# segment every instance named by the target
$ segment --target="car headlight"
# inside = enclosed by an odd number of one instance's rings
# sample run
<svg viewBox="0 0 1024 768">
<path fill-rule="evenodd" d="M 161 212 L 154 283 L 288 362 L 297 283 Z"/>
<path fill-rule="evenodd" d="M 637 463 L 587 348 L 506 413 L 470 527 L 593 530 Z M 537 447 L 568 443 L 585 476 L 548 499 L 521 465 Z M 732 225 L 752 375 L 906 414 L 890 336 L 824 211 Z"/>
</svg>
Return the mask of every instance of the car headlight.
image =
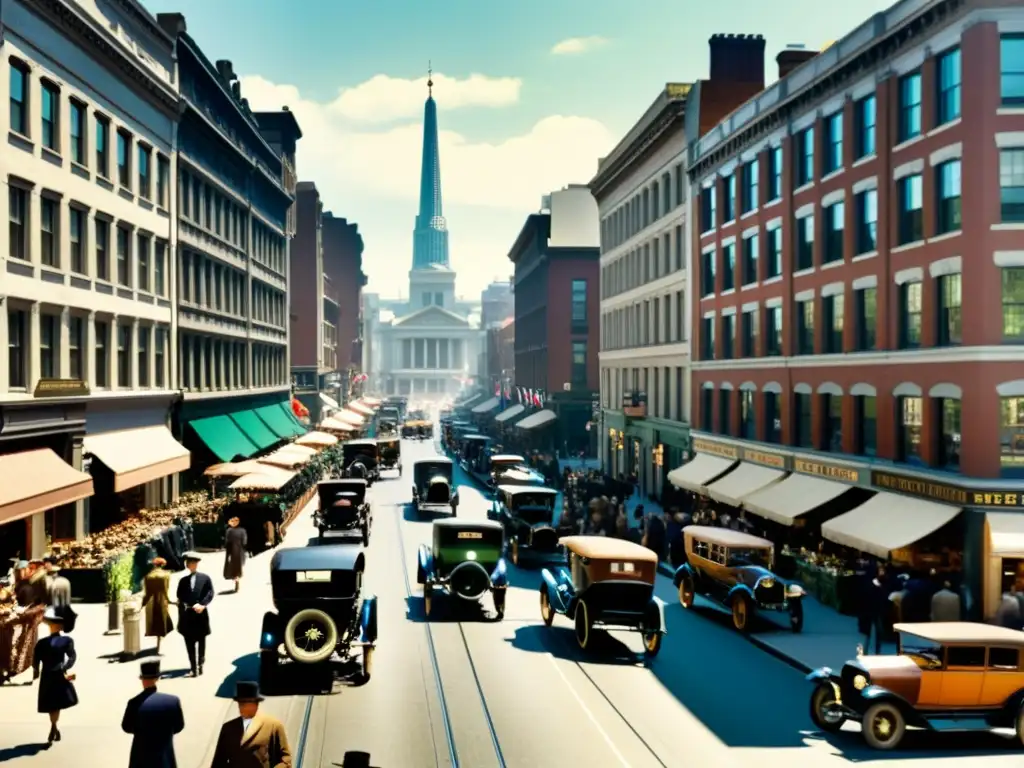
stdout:
<svg viewBox="0 0 1024 768">
<path fill-rule="evenodd" d="M 805 593 L 804 589 L 798 585 L 789 585 L 786 590 L 787 596 L 792 597 L 802 597 Z"/>
<path fill-rule="evenodd" d="M 767 589 L 774 587 L 775 583 L 775 579 L 771 577 L 764 577 L 760 582 L 760 586 L 761 586 Z"/>
<path fill-rule="evenodd" d="M 477 553 L 474 551 L 469 551 L 464 555 L 468 561 L 475 561 L 477 558 Z"/>
<path fill-rule="evenodd" d="M 856 675 L 853 679 L 852 683 L 854 688 L 859 691 L 867 687 L 868 683 L 867 678 L 863 675 Z"/>
</svg>

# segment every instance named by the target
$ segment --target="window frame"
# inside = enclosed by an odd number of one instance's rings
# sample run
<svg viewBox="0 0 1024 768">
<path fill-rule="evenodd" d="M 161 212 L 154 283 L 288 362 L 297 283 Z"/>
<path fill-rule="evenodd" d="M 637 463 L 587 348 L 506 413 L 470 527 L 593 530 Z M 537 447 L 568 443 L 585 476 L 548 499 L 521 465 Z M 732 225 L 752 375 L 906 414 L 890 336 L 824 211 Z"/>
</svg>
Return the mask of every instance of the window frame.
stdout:
<svg viewBox="0 0 1024 768">
<path fill-rule="evenodd" d="M 1001 223 L 1008 223 L 1015 224 L 1024 223 L 1024 147 L 1000 149 L 999 154 L 1000 219 Z"/>
<path fill-rule="evenodd" d="M 936 85 L 935 126 L 941 126 L 953 122 L 961 117 L 962 101 L 962 59 L 961 50 L 958 46 L 938 54 L 935 59 L 935 81 Z M 946 74 L 951 74 L 956 80 L 946 82 Z"/>
<path fill-rule="evenodd" d="M 40 78 L 40 143 L 42 147 L 57 154 L 61 153 L 61 89 L 58 84 L 47 78 Z M 47 117 L 47 108 L 48 104 L 52 113 Z"/>
<path fill-rule="evenodd" d="M 69 97 L 69 139 L 70 159 L 72 163 L 83 167 L 87 167 L 88 127 L 88 108 L 86 104 L 77 98 Z M 77 136 L 76 133 L 76 116 L 77 118 Z"/>
<path fill-rule="evenodd" d="M 27 139 L 31 138 L 31 131 L 30 118 L 32 69 L 27 63 L 15 57 L 10 57 L 9 62 L 9 129 L 15 133 Z M 15 74 L 19 77 L 21 96 L 20 101 L 14 98 L 14 88 Z"/>
<path fill-rule="evenodd" d="M 1000 99 L 1003 107 L 1019 107 L 1024 106 L 1024 33 L 1011 33 L 1000 35 Z M 1007 68 L 1006 62 L 1007 56 L 1006 45 L 1011 44 L 1019 48 L 1020 61 L 1012 65 L 1013 68 Z M 1011 87 L 1007 87 L 1009 83 L 1013 83 Z"/>
<path fill-rule="evenodd" d="M 898 82 L 898 110 L 897 143 L 901 144 L 921 136 L 923 132 L 922 105 L 923 100 L 922 81 L 921 72 L 917 71 L 902 76 Z"/>
<path fill-rule="evenodd" d="M 925 239 L 924 224 L 923 174 L 911 174 L 898 180 L 897 185 L 897 247 L 918 243 Z M 912 207 L 916 202 L 918 207 Z"/>
</svg>

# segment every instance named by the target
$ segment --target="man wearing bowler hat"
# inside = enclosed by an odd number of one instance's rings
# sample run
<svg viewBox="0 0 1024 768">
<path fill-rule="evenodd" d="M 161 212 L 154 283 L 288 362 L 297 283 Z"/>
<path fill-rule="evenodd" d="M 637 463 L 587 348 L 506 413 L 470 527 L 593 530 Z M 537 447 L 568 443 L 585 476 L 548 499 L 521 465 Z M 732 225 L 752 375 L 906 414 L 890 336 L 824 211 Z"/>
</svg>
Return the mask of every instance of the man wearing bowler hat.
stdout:
<svg viewBox="0 0 1024 768">
<path fill-rule="evenodd" d="M 198 571 L 201 556 L 194 552 L 187 552 L 184 556 L 187 572 L 178 583 L 176 593 L 179 610 L 178 630 L 185 640 L 192 676 L 202 675 L 205 659 L 206 638 L 210 633 L 210 622 L 206 607 L 212 602 L 215 593 L 212 581 L 209 576 Z"/>
<path fill-rule="evenodd" d="M 173 737 L 184 729 L 184 722 L 180 699 L 174 695 L 158 692 L 157 683 L 161 675 L 160 661 L 142 662 L 140 677 L 143 691 L 128 702 L 122 721 L 122 731 L 133 735 L 129 768 L 177 768 L 173 742 Z"/>
<path fill-rule="evenodd" d="M 284 725 L 274 717 L 261 713 L 259 708 L 263 698 L 260 694 L 258 684 L 254 682 L 237 682 L 235 700 L 238 704 L 240 716 L 224 724 L 220 732 L 211 768 L 291 768 L 292 760 Z"/>
</svg>

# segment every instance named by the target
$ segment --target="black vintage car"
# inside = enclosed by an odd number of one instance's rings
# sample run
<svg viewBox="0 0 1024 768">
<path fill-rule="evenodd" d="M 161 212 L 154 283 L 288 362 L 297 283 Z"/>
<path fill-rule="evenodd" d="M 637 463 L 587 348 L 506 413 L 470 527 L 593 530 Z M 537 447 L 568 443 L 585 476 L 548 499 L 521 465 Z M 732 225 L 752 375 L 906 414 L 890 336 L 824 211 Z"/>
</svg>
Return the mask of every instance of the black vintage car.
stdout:
<svg viewBox="0 0 1024 768">
<path fill-rule="evenodd" d="M 457 515 L 458 493 L 454 485 L 454 466 L 452 460 L 438 456 L 433 458 L 420 460 L 414 463 L 413 472 L 412 503 L 416 513 L 428 511 L 450 511 L 453 517 Z"/>
<path fill-rule="evenodd" d="M 546 558 L 559 552 L 559 536 L 555 526 L 559 512 L 556 508 L 558 492 L 550 488 L 506 485 L 497 487 L 495 501 L 497 516 L 505 531 L 509 555 L 512 563 L 519 566 L 528 552 Z"/>
<path fill-rule="evenodd" d="M 504 617 L 506 591 L 508 583 L 505 562 L 503 558 L 503 530 L 499 524 L 487 521 L 440 520 L 433 522 L 432 545 L 421 545 L 418 551 L 417 580 L 423 587 L 424 613 L 429 619 L 433 610 L 433 598 L 436 591 L 443 591 L 464 601 L 477 602 L 490 590 L 498 620 Z"/>
<path fill-rule="evenodd" d="M 398 436 L 386 437 L 382 437 L 377 440 L 379 456 L 379 470 L 397 470 L 399 477 L 402 471 L 401 450 L 401 440 Z"/>
<path fill-rule="evenodd" d="M 318 530 L 318 538 L 323 541 L 327 533 L 336 531 L 353 533 L 359 535 L 364 546 L 368 545 L 372 520 L 371 510 L 366 498 L 367 492 L 367 481 L 356 478 L 348 478 L 322 481 L 317 484 L 318 505 L 314 515 L 314 522 Z"/>
<path fill-rule="evenodd" d="M 415 440 L 425 440 L 432 439 L 433 435 L 433 423 L 426 420 L 408 420 L 402 426 L 401 431 L 404 438 Z"/>
<path fill-rule="evenodd" d="M 379 479 L 379 447 L 376 439 L 358 439 L 346 441 L 342 446 L 344 473 L 346 477 L 365 479 L 370 484 Z"/>
<path fill-rule="evenodd" d="M 323 663 L 336 654 L 343 661 L 351 661 L 354 649 L 361 648 L 361 671 L 363 679 L 369 679 L 373 652 L 377 638 L 377 597 L 361 595 L 365 558 L 361 547 L 356 544 L 332 545 L 282 549 L 275 554 L 271 562 L 271 581 L 274 610 L 264 614 L 260 644 L 260 675 L 267 687 L 284 661 L 307 665 Z"/>
</svg>

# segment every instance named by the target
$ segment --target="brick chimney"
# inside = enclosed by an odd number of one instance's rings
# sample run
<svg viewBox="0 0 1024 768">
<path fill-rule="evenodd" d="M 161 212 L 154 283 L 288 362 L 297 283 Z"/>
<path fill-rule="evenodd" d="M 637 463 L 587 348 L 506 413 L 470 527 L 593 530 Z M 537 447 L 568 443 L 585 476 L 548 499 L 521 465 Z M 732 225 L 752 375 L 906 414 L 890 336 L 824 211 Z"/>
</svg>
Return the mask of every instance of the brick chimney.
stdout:
<svg viewBox="0 0 1024 768">
<path fill-rule="evenodd" d="M 785 77 L 794 70 L 817 55 L 819 51 L 808 50 L 801 44 L 791 44 L 777 55 L 776 60 L 778 67 L 778 76 L 780 80 Z"/>
<path fill-rule="evenodd" d="M 709 39 L 710 57 L 710 81 L 756 84 L 763 88 L 765 79 L 764 58 L 766 44 L 762 35 L 726 34 L 715 34 Z"/>
</svg>

